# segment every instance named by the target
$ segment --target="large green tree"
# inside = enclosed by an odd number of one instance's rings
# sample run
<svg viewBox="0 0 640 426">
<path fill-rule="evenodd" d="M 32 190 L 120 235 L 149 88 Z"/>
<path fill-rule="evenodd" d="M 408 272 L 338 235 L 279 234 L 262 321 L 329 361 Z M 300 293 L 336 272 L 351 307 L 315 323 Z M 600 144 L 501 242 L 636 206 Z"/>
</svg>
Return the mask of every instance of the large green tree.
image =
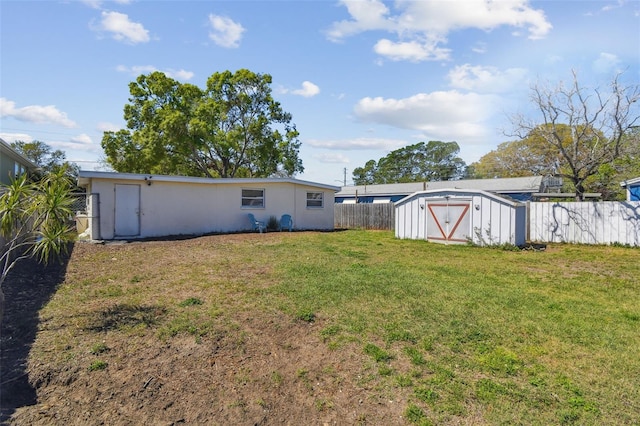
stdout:
<svg viewBox="0 0 640 426">
<path fill-rule="evenodd" d="M 297 131 L 291 116 L 273 99 L 270 85 L 273 79 L 267 74 L 257 74 L 245 69 L 233 73 L 229 71 L 214 74 L 207 80 L 206 89 L 176 81 L 159 72 L 139 76 L 129 87 L 131 96 L 123 109 L 128 128 L 115 132 L 105 132 L 102 141 L 107 161 L 116 171 L 213 177 L 267 177 L 275 175 L 291 176 L 304 170 L 298 155 L 300 144 Z"/>
<path fill-rule="evenodd" d="M 535 119 L 519 115 L 512 118 L 516 135 L 522 139 L 531 138 L 538 139 L 557 155 L 560 164 L 555 174 L 571 182 L 575 190 L 576 200 L 580 201 L 584 199 L 585 185 L 603 170 L 603 166 L 615 164 L 618 160 L 632 154 L 634 147 L 627 139 L 640 119 L 638 102 L 640 98 L 640 84 L 623 85 L 620 73 L 614 77 L 607 90 L 589 89 L 579 83 L 577 74 L 573 72 L 571 82 L 567 85 L 561 83 L 555 86 L 540 84 L 533 85 L 531 92 L 531 101 L 539 114 Z"/>
<path fill-rule="evenodd" d="M 426 181 L 437 181 L 457 179 L 465 175 L 466 163 L 458 155 L 460 146 L 455 142 L 428 141 L 428 143 L 422 142 L 407 146 L 393 151 L 378 161 L 370 160 L 362 167 L 355 168 L 353 172 L 353 180 L 356 185 L 394 183 Z"/>
</svg>

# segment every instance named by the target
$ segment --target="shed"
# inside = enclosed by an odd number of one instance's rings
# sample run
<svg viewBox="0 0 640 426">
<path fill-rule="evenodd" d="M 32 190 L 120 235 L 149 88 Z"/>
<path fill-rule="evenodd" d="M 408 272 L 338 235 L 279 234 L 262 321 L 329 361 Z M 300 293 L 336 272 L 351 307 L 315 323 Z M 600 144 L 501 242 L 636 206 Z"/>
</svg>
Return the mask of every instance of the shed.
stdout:
<svg viewBox="0 0 640 426">
<path fill-rule="evenodd" d="M 248 231 L 252 227 L 247 214 L 252 213 L 256 219 L 266 222 L 273 216 L 279 220 L 284 213 L 292 216 L 294 230 L 332 230 L 334 226 L 334 194 L 340 189 L 333 186 L 288 178 L 208 178 L 85 171 L 80 171 L 77 184 L 87 188 L 88 237 L 95 240 L 128 239 L 182 235 L 198 235 L 210 233 L 224 233 Z"/>
<path fill-rule="evenodd" d="M 521 246 L 526 243 L 526 205 L 482 190 L 443 189 L 417 192 L 395 203 L 395 237 L 403 239 L 423 239 L 429 241 L 444 243 L 465 243 L 472 242 L 479 245 L 488 245 L 511 244 Z"/>
<path fill-rule="evenodd" d="M 627 201 L 640 201 L 640 177 L 635 178 L 627 180 L 620 183 L 621 186 L 626 189 L 627 197 L 626 196 Z"/>
</svg>

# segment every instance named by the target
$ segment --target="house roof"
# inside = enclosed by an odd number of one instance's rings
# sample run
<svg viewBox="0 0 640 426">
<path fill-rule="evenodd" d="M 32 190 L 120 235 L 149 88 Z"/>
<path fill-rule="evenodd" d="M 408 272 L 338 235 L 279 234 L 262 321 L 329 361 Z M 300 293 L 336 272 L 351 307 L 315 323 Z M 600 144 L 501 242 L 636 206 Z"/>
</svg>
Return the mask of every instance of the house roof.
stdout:
<svg viewBox="0 0 640 426">
<path fill-rule="evenodd" d="M 410 194 L 419 191 L 441 189 L 467 189 L 480 190 L 498 193 L 505 193 L 524 192 L 535 193 L 541 191 L 542 180 L 542 176 L 531 176 L 529 177 L 503 178 L 487 179 L 475 179 L 448 181 L 420 182 L 388 184 L 370 185 L 345 186 L 335 195 L 338 197 L 348 197 L 357 195 L 360 196 L 384 196 Z"/>
<path fill-rule="evenodd" d="M 640 177 L 636 177 L 638 178 L 629 179 L 624 181 L 619 184 L 624 188 L 630 185 L 639 184 L 640 184 Z"/>
<path fill-rule="evenodd" d="M 24 166 L 28 169 L 35 170 L 39 168 L 37 164 L 34 163 L 30 160 L 18 152 L 9 144 L 0 137 L 0 150 L 4 156 L 6 155 Z"/>
<path fill-rule="evenodd" d="M 78 175 L 78 186 L 85 186 L 89 183 L 90 179 L 100 179 L 123 180 L 140 181 L 144 182 L 150 180 L 154 182 L 168 182 L 185 183 L 208 184 L 237 184 L 260 183 L 282 183 L 282 182 L 316 187 L 337 192 L 340 188 L 335 186 L 312 182 L 290 178 L 208 178 L 184 176 L 178 176 L 147 174 L 121 173 L 114 172 L 86 171 L 81 170 Z"/>
</svg>

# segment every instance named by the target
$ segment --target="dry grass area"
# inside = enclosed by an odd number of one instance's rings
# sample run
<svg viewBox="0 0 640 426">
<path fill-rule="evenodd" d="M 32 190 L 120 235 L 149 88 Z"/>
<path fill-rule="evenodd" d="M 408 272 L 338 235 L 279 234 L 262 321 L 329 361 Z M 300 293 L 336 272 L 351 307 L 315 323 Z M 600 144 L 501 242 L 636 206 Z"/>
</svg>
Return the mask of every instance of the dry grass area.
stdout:
<svg viewBox="0 0 640 426">
<path fill-rule="evenodd" d="M 193 239 L 104 244 L 76 243 L 66 265 L 44 268 L 26 262 L 8 283 L 6 313 L 2 326 L 2 420 L 15 425 L 166 425 L 189 424 L 233 425 L 456 424 L 637 424 L 640 420 L 640 361 L 634 355 L 640 342 L 640 292 L 638 250 L 618 247 L 555 246 L 541 252 L 455 247 L 396 239 L 388 232 L 349 231 L 330 233 L 277 233 L 206 236 Z"/>
<path fill-rule="evenodd" d="M 340 351 L 330 350 L 319 333 L 325 323 L 320 317 L 309 323 L 261 305 L 259 298 L 260 289 L 269 286 L 272 281 L 274 259 L 269 258 L 268 247 L 300 235 L 271 233 L 205 237 L 189 240 L 100 245 L 76 243 L 64 276 L 51 275 L 63 280 L 39 315 L 37 334 L 28 358 L 28 381 L 38 395 L 31 403 L 5 415 L 12 415 L 10 423 L 23 425 L 78 424 L 136 425 L 145 424 L 292 424 L 404 424 L 402 395 L 384 395 L 376 389 L 375 383 L 362 383 L 363 356 L 360 346 L 346 346 Z M 27 290 L 36 267 L 32 264 L 22 270 L 23 290 Z M 3 386 L 3 393 L 11 393 L 15 380 Z M 8 323 L 16 320 L 12 316 L 4 319 Z M 39 290 L 53 292 L 53 287 Z"/>
</svg>

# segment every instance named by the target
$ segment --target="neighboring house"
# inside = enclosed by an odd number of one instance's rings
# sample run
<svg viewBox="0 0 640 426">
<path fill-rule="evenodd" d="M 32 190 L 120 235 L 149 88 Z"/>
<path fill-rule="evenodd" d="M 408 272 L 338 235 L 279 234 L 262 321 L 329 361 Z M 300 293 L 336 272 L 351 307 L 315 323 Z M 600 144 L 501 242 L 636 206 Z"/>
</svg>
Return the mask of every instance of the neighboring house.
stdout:
<svg viewBox="0 0 640 426">
<path fill-rule="evenodd" d="M 621 187 L 626 188 L 627 198 L 626 196 L 627 201 L 640 201 L 640 177 L 636 178 L 630 179 L 620 183 Z"/>
<path fill-rule="evenodd" d="M 379 203 L 396 202 L 418 191 L 449 189 L 458 189 L 481 190 L 508 197 L 518 201 L 530 201 L 535 194 L 548 192 L 547 180 L 541 176 L 532 176 L 530 177 L 505 178 L 423 182 L 350 186 L 345 186 L 336 195 L 336 203 Z"/>
<path fill-rule="evenodd" d="M 270 217 L 281 218 L 285 213 L 292 216 L 294 230 L 332 230 L 334 226 L 334 196 L 339 187 L 288 178 L 228 178 L 222 179 L 85 171 L 79 171 L 78 185 L 87 189 L 88 237 L 95 240 L 127 239 L 181 235 L 194 235 L 248 231 L 252 227 L 247 214 L 252 213 L 257 220 L 267 223 Z"/>
<path fill-rule="evenodd" d="M 39 168 L 38 166 L 16 151 L 6 142 L 0 138 L 0 183 L 4 184 L 8 184 L 16 177 L 28 172 L 32 172 Z"/>
</svg>

